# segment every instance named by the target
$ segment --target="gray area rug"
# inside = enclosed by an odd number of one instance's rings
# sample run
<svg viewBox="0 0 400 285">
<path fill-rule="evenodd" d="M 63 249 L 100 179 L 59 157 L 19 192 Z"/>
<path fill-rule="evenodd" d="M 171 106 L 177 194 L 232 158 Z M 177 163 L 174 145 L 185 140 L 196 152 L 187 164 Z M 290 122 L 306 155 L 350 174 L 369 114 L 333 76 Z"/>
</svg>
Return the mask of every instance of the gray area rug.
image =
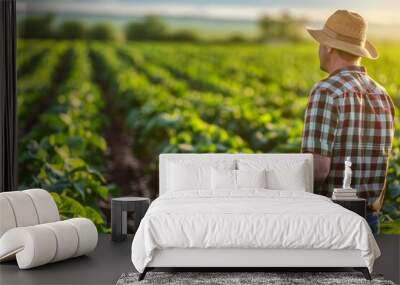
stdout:
<svg viewBox="0 0 400 285">
<path fill-rule="evenodd" d="M 229 285 L 264 284 L 295 285 L 299 284 L 350 285 L 364 284 L 395 285 L 392 281 L 384 280 L 382 276 L 378 275 L 372 275 L 373 281 L 366 280 L 361 273 L 357 272 L 148 272 L 144 280 L 138 281 L 138 273 L 130 273 L 122 274 L 116 285 L 126 285 L 141 284 L 139 285 L 154 284 L 160 285 L 167 284 L 175 285 L 198 284 Z"/>
</svg>

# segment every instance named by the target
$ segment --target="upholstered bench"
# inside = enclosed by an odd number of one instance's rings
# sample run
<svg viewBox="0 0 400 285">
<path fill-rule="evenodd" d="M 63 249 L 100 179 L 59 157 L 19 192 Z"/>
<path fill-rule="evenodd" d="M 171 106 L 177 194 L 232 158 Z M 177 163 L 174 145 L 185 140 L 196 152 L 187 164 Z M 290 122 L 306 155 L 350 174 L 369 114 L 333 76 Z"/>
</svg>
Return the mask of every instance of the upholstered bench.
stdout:
<svg viewBox="0 0 400 285">
<path fill-rule="evenodd" d="M 89 219 L 83 218 L 76 218 L 64 221 L 60 221 L 59 213 L 56 205 L 50 194 L 46 191 L 42 189 L 29 189 L 31 190 L 7 192 L 0 193 L 0 262 L 16 258 L 18 265 L 20 269 L 26 269 L 83 255 L 95 249 L 98 238 L 98 234 L 95 225 Z"/>
</svg>

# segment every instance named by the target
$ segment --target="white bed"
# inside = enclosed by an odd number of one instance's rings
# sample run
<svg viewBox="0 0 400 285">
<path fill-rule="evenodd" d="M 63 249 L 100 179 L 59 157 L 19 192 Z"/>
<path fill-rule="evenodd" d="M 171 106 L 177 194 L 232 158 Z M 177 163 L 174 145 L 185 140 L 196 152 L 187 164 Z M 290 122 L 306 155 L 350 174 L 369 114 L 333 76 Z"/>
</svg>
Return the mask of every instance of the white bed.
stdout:
<svg viewBox="0 0 400 285">
<path fill-rule="evenodd" d="M 381 254 L 366 221 L 356 214 L 332 202 L 328 198 L 313 194 L 313 160 L 311 154 L 161 154 L 159 163 L 160 195 L 152 204 L 141 223 L 132 243 L 132 261 L 137 270 L 142 273 L 140 279 L 144 278 L 145 272 L 154 267 L 332 267 L 354 267 L 362 270 L 366 278 L 370 278 L 374 260 Z M 245 181 L 247 172 L 249 176 L 259 168 L 272 170 L 275 176 L 268 176 L 267 181 L 273 183 L 274 189 L 246 188 L 222 191 L 203 189 L 203 185 L 197 185 L 198 181 L 193 181 L 193 189 L 185 189 L 191 178 L 184 168 L 212 166 L 217 169 L 224 169 L 233 162 L 232 170 L 240 169 Z M 181 176 L 171 173 L 171 165 L 183 165 Z M 176 192 L 171 183 L 178 180 L 183 183 L 172 184 L 182 188 Z M 235 172 L 235 182 L 239 183 L 239 172 Z M 295 189 L 277 190 L 277 187 L 290 187 Z M 252 185 L 255 179 L 246 182 Z"/>
</svg>

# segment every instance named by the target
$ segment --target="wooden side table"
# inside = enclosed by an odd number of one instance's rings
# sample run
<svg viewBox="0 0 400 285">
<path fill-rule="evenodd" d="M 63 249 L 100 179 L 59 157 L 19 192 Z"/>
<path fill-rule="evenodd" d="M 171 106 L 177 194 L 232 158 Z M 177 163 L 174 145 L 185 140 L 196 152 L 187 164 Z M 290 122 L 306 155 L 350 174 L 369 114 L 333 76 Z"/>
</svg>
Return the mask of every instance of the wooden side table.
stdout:
<svg viewBox="0 0 400 285">
<path fill-rule="evenodd" d="M 119 198 L 112 198 L 111 205 L 111 220 L 112 234 L 111 236 L 113 241 L 122 241 L 126 239 L 127 235 L 127 212 L 134 212 L 135 232 L 136 232 L 141 220 L 144 216 L 150 204 L 150 199 L 141 197 L 121 197 Z"/>
<path fill-rule="evenodd" d="M 346 208 L 358 214 L 364 218 L 366 218 L 366 200 L 362 198 L 353 198 L 351 199 L 332 199 L 333 202 L 338 204 L 345 208 Z"/>
</svg>

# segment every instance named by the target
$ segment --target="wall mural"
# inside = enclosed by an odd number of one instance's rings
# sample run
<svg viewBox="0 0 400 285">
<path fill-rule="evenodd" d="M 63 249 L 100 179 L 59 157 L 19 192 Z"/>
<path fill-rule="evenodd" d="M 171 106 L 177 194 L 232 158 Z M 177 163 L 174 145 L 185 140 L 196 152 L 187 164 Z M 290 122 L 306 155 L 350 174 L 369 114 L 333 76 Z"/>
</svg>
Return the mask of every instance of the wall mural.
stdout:
<svg viewBox="0 0 400 285">
<path fill-rule="evenodd" d="M 211 1 L 176 1 L 172 3 L 152 1 L 17 1 L 18 21 L 17 67 L 18 72 L 19 166 L 19 188 L 43 187 L 51 192 L 63 217 L 85 216 L 93 220 L 101 231 L 109 232 L 110 197 L 123 195 L 156 197 L 158 193 L 158 154 L 166 152 L 264 152 L 299 152 L 305 111 L 310 90 L 314 84 L 326 75 L 319 70 L 318 47 L 304 32 L 304 25 L 321 25 L 322 18 L 334 11 L 311 5 L 309 10 L 300 9 L 294 1 L 286 1 L 286 6 L 269 5 L 257 6 L 258 1 L 221 1 L 221 5 L 212 5 Z M 390 16 L 390 10 L 383 2 L 382 9 L 372 13 L 366 3 L 365 16 L 372 21 L 370 28 L 381 55 L 378 61 L 363 60 L 369 73 L 387 89 L 399 113 L 400 99 L 400 39 L 391 37 L 399 33 L 389 33 L 400 27 L 398 20 Z M 390 157 L 385 202 L 380 215 L 381 233 L 400 234 L 400 121 L 397 115 L 394 145 Z"/>
</svg>

